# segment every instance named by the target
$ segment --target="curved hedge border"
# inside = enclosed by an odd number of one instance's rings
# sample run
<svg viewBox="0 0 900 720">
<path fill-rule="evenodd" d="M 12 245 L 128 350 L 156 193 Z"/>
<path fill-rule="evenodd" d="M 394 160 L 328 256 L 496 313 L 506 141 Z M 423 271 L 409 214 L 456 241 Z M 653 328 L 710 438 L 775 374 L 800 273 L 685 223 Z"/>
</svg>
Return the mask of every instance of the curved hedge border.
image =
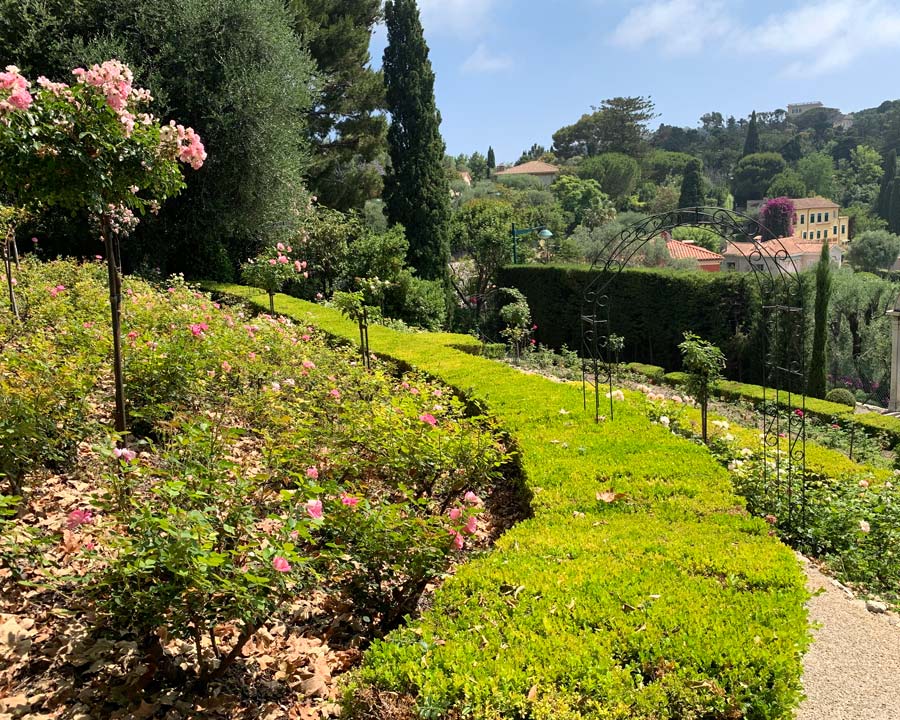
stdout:
<svg viewBox="0 0 900 720">
<path fill-rule="evenodd" d="M 583 409 L 578 386 L 551 382 L 455 349 L 473 345 L 474 339 L 445 334 L 409 335 L 373 326 L 369 335 L 373 351 L 426 371 L 489 406 L 517 442 L 527 483 L 534 494 L 534 516 L 505 533 L 491 552 L 461 566 L 436 594 L 433 607 L 414 623 L 371 646 L 347 703 L 352 716 L 371 718 L 402 696 L 414 699 L 419 717 L 524 718 L 564 720 L 578 718 L 746 718 L 750 720 L 789 718 L 800 696 L 801 655 L 808 643 L 804 581 L 793 553 L 771 536 L 764 522 L 748 517 L 732 491 L 726 473 L 703 448 L 677 438 L 645 418 L 633 395 L 618 404 L 616 421 L 597 426 Z M 280 295 L 275 309 L 336 336 L 353 340 L 357 329 L 333 310 Z M 239 295 L 265 310 L 266 298 L 238 286 L 208 285 L 211 290 Z"/>
<path fill-rule="evenodd" d="M 828 423 L 834 418 L 845 424 L 854 424 L 862 431 L 873 437 L 883 435 L 887 441 L 888 448 L 892 449 L 900 443 L 900 418 L 875 412 L 854 413 L 854 410 L 843 404 L 807 397 L 806 402 L 806 412 Z M 755 403 L 762 402 L 763 390 L 762 386 L 725 380 L 717 382 L 714 393 L 725 400 L 743 400 Z M 627 363 L 622 366 L 657 383 L 664 383 L 676 387 L 683 384 L 686 377 L 684 373 L 678 371 L 666 373 L 662 367 L 640 363 Z"/>
</svg>

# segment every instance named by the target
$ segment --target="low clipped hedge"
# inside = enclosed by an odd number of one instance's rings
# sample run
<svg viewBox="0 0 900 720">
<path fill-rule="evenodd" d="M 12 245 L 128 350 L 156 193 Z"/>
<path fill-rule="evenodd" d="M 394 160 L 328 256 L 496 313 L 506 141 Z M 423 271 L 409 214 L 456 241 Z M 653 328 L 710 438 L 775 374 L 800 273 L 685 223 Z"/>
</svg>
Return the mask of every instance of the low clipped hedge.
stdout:
<svg viewBox="0 0 900 720">
<path fill-rule="evenodd" d="M 900 445 L 900 418 L 875 412 L 855 413 L 854 409 L 845 404 L 807 397 L 805 401 L 806 413 L 828 423 L 835 418 L 845 425 L 853 424 L 871 437 L 884 437 L 888 450 Z M 742 400 L 757 403 L 762 402 L 764 391 L 762 386 L 726 380 L 717 381 L 713 393 L 726 400 Z M 655 382 L 659 382 L 659 372 L 663 369 L 656 366 L 649 366 L 638 363 L 628 363 L 626 368 L 642 375 Z M 686 379 L 686 373 L 678 371 L 663 374 L 661 382 L 676 387 L 683 385 Z M 646 372 L 641 368 L 648 368 Z M 770 400 L 772 395 L 769 389 Z"/>
<path fill-rule="evenodd" d="M 582 408 L 580 386 L 554 382 L 454 349 L 461 337 L 442 334 L 408 335 L 373 326 L 368 333 L 373 351 L 432 374 L 488 407 L 516 441 L 535 515 L 504 534 L 490 553 L 464 564 L 436 593 L 432 609 L 370 648 L 345 701 L 348 715 L 361 718 L 408 717 L 388 713 L 411 704 L 421 718 L 466 717 L 478 720 L 608 718 L 744 718 L 758 720 L 789 717 L 800 696 L 801 655 L 808 643 L 804 580 L 792 552 L 771 536 L 765 522 L 748 516 L 733 493 L 726 473 L 702 447 L 678 438 L 646 419 L 634 393 L 618 404 L 615 421 L 597 425 Z M 349 341 L 357 337 L 356 327 L 331 309 L 277 295 L 276 310 Z M 246 289 L 212 284 L 209 288 L 247 297 Z M 248 299 L 263 310 L 267 298 L 258 294 Z"/>
</svg>

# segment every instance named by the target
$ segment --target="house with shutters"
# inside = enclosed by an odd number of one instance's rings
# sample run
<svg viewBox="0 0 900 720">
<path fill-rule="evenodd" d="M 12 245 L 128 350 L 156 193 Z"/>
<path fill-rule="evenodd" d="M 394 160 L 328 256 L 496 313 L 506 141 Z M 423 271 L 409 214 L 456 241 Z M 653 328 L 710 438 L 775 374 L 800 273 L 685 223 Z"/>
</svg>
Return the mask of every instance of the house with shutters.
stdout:
<svg viewBox="0 0 900 720">
<path fill-rule="evenodd" d="M 798 240 L 809 242 L 816 241 L 820 244 L 825 240 L 844 243 L 848 242 L 849 217 L 840 215 L 840 208 L 837 203 L 822 197 L 792 199 L 795 210 L 793 221 L 793 237 Z"/>
<path fill-rule="evenodd" d="M 511 167 L 499 170 L 494 174 L 498 178 L 509 177 L 523 175 L 529 175 L 538 178 L 545 185 L 550 185 L 558 176 L 560 171 L 559 167 L 553 165 L 542 161 L 535 160 Z"/>
</svg>

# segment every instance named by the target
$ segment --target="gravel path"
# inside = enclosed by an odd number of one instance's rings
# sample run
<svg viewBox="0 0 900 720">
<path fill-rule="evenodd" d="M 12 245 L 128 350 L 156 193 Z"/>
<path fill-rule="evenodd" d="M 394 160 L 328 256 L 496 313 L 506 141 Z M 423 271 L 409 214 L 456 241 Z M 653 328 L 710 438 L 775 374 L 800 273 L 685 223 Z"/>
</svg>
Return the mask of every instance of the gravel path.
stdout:
<svg viewBox="0 0 900 720">
<path fill-rule="evenodd" d="M 809 601 L 810 622 L 818 626 L 813 631 L 814 640 L 804 660 L 804 686 L 807 697 L 797 712 L 796 720 L 900 720 L 900 619 L 894 614 L 875 614 L 868 611 L 864 601 L 851 598 L 843 589 L 802 557 L 810 591 L 824 590 Z"/>
</svg>

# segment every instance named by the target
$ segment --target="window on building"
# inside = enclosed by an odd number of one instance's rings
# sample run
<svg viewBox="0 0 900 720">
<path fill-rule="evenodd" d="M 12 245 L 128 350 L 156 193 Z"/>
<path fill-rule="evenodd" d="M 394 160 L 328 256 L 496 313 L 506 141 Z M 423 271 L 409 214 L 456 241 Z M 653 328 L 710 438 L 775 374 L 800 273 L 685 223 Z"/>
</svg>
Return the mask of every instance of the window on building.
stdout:
<svg viewBox="0 0 900 720">
<path fill-rule="evenodd" d="M 825 212 L 825 216 L 824 218 L 825 222 L 828 222 L 829 220 L 829 212 Z"/>
<path fill-rule="evenodd" d="M 828 229 L 824 230 L 824 239 L 827 239 L 828 237 Z"/>
<path fill-rule="evenodd" d="M 821 223 L 822 221 L 822 213 L 818 213 L 817 216 L 817 221 L 815 222 Z"/>
<path fill-rule="evenodd" d="M 846 227 L 845 225 L 841 225 L 841 235 L 845 235 L 846 233 Z"/>
<path fill-rule="evenodd" d="M 835 226 L 833 226 L 833 233 L 836 237 L 838 234 L 838 228 L 835 224 Z"/>
<path fill-rule="evenodd" d="M 821 230 L 818 230 L 817 233 L 817 239 L 821 239 Z"/>
<path fill-rule="evenodd" d="M 802 237 L 805 241 L 807 238 L 807 233 L 805 230 L 802 234 Z"/>
<path fill-rule="evenodd" d="M 800 221 L 799 221 L 801 225 L 804 224 L 805 220 L 805 217 L 802 213 L 800 216 Z"/>
<path fill-rule="evenodd" d="M 726 266 L 728 270 L 735 270 L 736 268 L 736 263 L 734 262 L 728 262 L 727 261 Z"/>
</svg>

